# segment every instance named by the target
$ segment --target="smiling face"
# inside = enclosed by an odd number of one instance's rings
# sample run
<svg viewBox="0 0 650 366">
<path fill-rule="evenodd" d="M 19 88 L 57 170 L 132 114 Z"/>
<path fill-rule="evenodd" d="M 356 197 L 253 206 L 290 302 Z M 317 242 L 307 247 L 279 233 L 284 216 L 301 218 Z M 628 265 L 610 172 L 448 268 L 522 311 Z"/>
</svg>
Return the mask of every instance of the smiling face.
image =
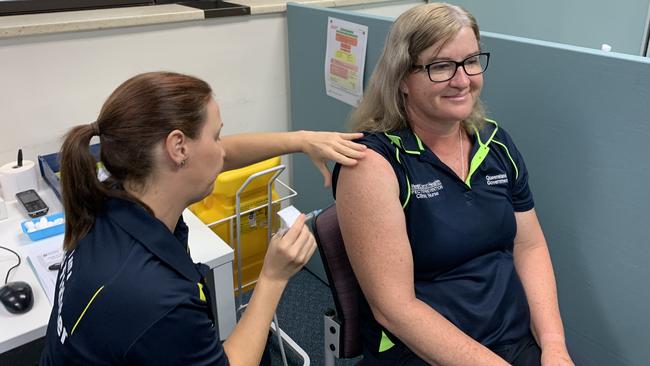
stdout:
<svg viewBox="0 0 650 366">
<path fill-rule="evenodd" d="M 192 201 L 197 201 L 203 198 L 212 192 L 216 176 L 222 171 L 224 164 L 225 152 L 221 143 L 220 136 L 221 130 L 223 126 L 220 115 L 218 106 L 215 100 L 211 98 L 206 107 L 206 120 L 198 137 L 188 143 L 191 153 L 187 166 L 188 184 L 195 189 L 197 193 Z"/>
<path fill-rule="evenodd" d="M 456 123 L 469 117 L 480 94 L 483 83 L 483 75 L 468 76 L 461 66 L 452 79 L 444 82 L 432 82 L 429 78 L 426 71 L 422 70 L 410 73 L 402 82 L 400 86 L 402 91 L 405 95 L 405 106 L 410 123 L 416 126 L 423 126 L 432 124 L 449 125 Z M 434 44 L 423 51 L 418 57 L 416 64 L 428 64 L 432 62 L 450 60 L 459 62 L 474 54 L 480 52 L 477 39 L 472 29 L 464 26 L 452 39 L 442 45 Z"/>
</svg>

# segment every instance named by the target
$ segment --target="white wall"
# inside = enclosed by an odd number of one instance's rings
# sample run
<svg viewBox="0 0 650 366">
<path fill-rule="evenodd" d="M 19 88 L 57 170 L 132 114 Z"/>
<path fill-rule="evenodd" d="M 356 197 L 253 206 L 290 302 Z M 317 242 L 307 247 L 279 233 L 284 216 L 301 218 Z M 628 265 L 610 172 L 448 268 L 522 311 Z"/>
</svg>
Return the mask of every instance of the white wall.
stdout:
<svg viewBox="0 0 650 366">
<path fill-rule="evenodd" d="M 286 40 L 285 18 L 282 13 L 263 16 L 227 18 L 194 22 L 17 38 L 0 40 L 0 162 L 12 160 L 18 147 L 23 147 L 27 158 L 33 159 L 38 154 L 56 151 L 60 143 L 60 138 L 70 126 L 94 121 L 103 102 L 115 87 L 134 74 L 155 70 L 170 70 L 195 75 L 206 80 L 213 86 L 217 100 L 220 104 L 225 125 L 224 133 L 259 130 L 286 130 L 288 122 Z"/>
<path fill-rule="evenodd" d="M 137 73 L 156 70 L 167 70 L 191 74 L 200 77 L 211 84 L 221 108 L 225 134 L 249 131 L 287 131 L 289 120 L 288 59 L 285 13 L 275 14 L 222 18 L 201 21 L 82 32 L 0 39 L 0 164 L 14 160 L 18 148 L 23 147 L 25 158 L 35 160 L 37 155 L 58 151 L 64 133 L 72 126 L 93 121 L 97 116 L 103 102 L 119 84 Z M 412 6 L 423 2 L 408 0 L 380 5 L 358 6 L 353 8 L 393 17 Z"/>
<path fill-rule="evenodd" d="M 390 17 L 395 18 L 405 11 L 416 5 L 423 4 L 427 2 L 426 0 L 400 0 L 387 3 L 369 4 L 351 6 L 342 8 L 343 9 L 356 11 L 368 14 Z"/>
</svg>

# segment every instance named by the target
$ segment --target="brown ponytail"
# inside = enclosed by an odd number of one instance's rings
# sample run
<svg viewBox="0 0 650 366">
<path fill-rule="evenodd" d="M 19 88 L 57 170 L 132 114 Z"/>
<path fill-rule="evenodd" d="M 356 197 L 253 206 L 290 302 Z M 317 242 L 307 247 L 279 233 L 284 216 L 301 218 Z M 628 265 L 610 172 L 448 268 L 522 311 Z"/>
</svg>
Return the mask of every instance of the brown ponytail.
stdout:
<svg viewBox="0 0 650 366">
<path fill-rule="evenodd" d="M 94 132 L 91 125 L 83 125 L 72 128 L 66 136 L 60 153 L 61 161 L 60 173 L 63 204 L 67 221 L 64 242 L 64 250 L 72 249 L 71 243 L 75 243 L 86 235 L 94 222 L 94 213 L 99 212 L 104 196 L 103 187 L 96 176 L 95 169 L 96 163 L 95 159 L 89 151 L 89 144 Z"/>
<path fill-rule="evenodd" d="M 152 72 L 138 75 L 121 84 L 104 103 L 96 123 L 74 127 L 67 134 L 61 150 L 61 191 L 66 220 L 64 250 L 74 249 L 79 241 L 91 230 L 97 215 L 108 197 L 117 197 L 130 199 L 143 204 L 119 188 L 126 181 L 132 184 L 144 185 L 153 171 L 155 163 L 153 155 L 154 148 L 165 139 L 172 130 L 179 130 L 192 139 L 197 138 L 205 120 L 205 109 L 213 92 L 207 83 L 191 76 L 168 72 Z M 111 176 L 106 182 L 100 182 L 97 177 L 96 160 L 89 151 L 89 142 L 94 135 L 100 135 L 100 157 Z"/>
</svg>

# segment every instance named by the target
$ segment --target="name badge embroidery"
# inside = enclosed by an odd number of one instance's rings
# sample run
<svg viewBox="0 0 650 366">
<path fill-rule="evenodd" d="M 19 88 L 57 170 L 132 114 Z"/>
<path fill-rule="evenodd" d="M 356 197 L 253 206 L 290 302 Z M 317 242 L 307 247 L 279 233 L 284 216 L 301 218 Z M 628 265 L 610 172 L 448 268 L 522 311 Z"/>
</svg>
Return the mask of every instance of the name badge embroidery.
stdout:
<svg viewBox="0 0 650 366">
<path fill-rule="evenodd" d="M 486 175 L 486 182 L 488 186 L 497 185 L 501 185 L 506 184 L 508 183 L 508 179 L 506 174 L 500 174 L 496 175 Z"/>
<path fill-rule="evenodd" d="M 438 197 L 440 195 L 440 191 L 444 188 L 440 180 L 436 180 L 431 182 L 422 184 L 411 184 L 411 192 L 414 197 L 418 199 L 426 199 Z"/>
</svg>

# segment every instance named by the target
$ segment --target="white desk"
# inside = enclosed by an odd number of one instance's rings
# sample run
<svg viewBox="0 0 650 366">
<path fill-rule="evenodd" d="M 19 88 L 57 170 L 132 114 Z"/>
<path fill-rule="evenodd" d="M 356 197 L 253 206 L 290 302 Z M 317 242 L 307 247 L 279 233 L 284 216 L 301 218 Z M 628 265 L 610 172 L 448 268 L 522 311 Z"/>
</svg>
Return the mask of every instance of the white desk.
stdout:
<svg viewBox="0 0 650 366">
<path fill-rule="evenodd" d="M 9 281 L 25 281 L 32 287 L 34 294 L 34 304 L 32 309 L 25 314 L 15 315 L 10 313 L 0 304 L 0 354 L 44 336 L 52 307 L 33 271 L 27 262 L 25 248 L 31 245 L 38 245 L 38 241 L 32 242 L 20 229 L 20 222 L 29 218 L 21 211 L 16 202 L 7 202 L 8 219 L 0 221 L 0 245 L 8 247 L 21 255 L 22 264 L 11 272 Z M 214 295 L 217 312 L 217 320 L 221 340 L 225 339 L 233 329 L 236 321 L 233 291 L 233 280 L 232 263 L 234 256 L 232 249 L 193 214 L 187 210 L 182 214 L 190 230 L 188 241 L 192 258 L 196 262 L 206 263 L 213 271 L 214 288 L 210 289 Z M 42 189 L 38 192 L 50 208 L 50 212 L 62 211 L 61 204 L 50 188 L 40 181 Z M 12 253 L 0 249 L 0 285 L 4 285 L 4 278 L 7 270 L 17 263 L 17 259 Z M 60 235 L 62 243 L 64 235 Z"/>
<path fill-rule="evenodd" d="M 188 242 L 192 259 L 198 263 L 203 263 L 211 267 L 214 284 L 210 289 L 215 299 L 217 323 L 221 340 L 225 340 L 235 327 L 236 321 L 236 316 L 233 286 L 233 268 L 234 252 L 232 248 L 210 229 L 197 217 L 190 211 L 186 209 L 183 214 L 184 219 L 189 228 L 189 233 Z"/>
</svg>

